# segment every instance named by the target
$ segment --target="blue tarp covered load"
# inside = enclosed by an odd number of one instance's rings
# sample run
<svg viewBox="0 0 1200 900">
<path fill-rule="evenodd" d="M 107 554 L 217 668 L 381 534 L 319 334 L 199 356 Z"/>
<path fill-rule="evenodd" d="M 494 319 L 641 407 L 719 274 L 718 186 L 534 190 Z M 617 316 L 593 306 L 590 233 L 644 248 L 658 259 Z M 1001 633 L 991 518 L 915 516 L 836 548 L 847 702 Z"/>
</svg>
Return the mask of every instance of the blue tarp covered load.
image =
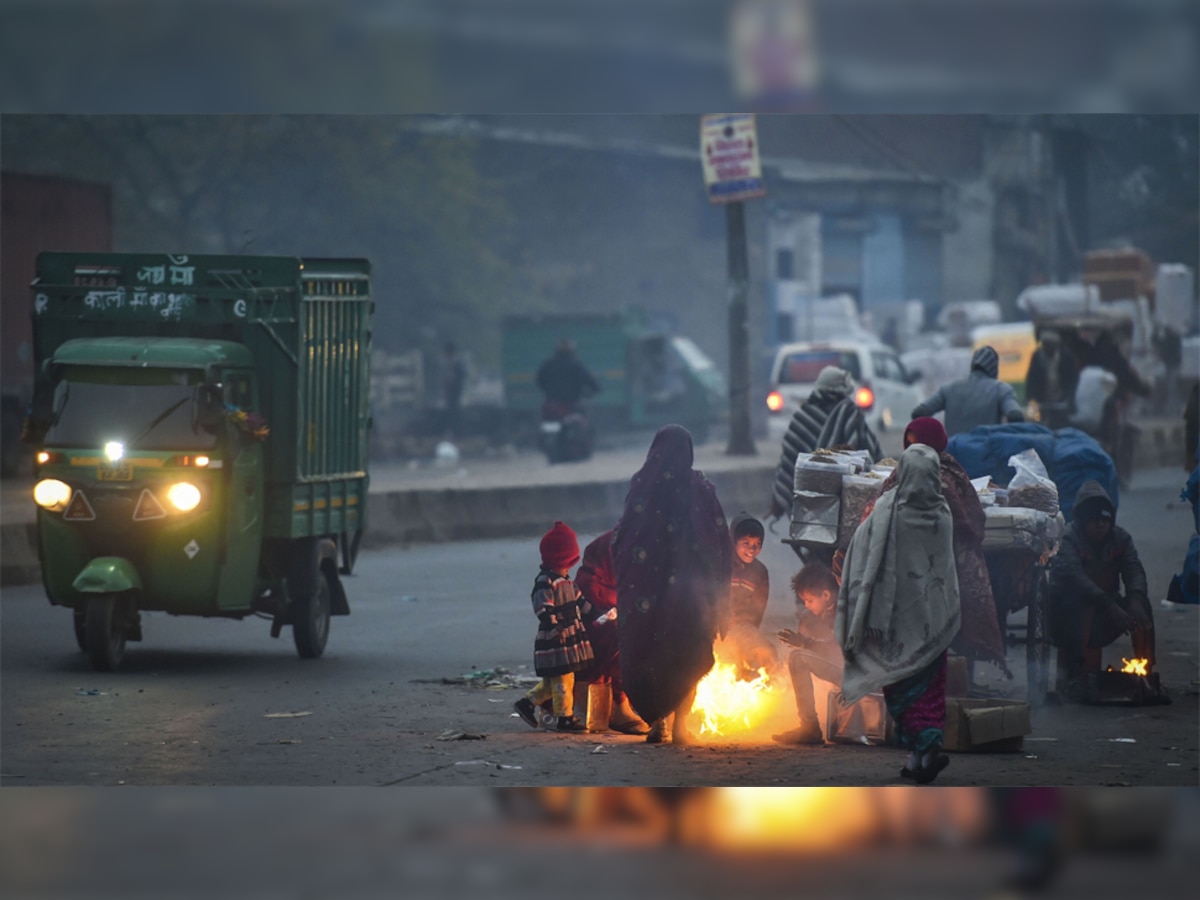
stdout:
<svg viewBox="0 0 1200 900">
<path fill-rule="evenodd" d="M 1119 505 L 1119 487 L 1114 462 L 1094 438 L 1077 429 L 1066 428 L 1055 431 L 1033 423 L 1015 423 L 1000 425 L 980 426 L 968 432 L 957 434 L 950 439 L 947 449 L 963 466 L 972 479 L 986 475 L 999 485 L 1007 485 L 1015 473 L 1007 459 L 1032 447 L 1045 464 L 1049 476 L 1058 487 L 1060 508 L 1069 522 L 1075 495 L 1084 482 L 1094 479 L 1102 485 L 1115 504 Z"/>
<path fill-rule="evenodd" d="M 1075 494 L 1086 481 L 1094 479 L 1107 491 L 1115 506 L 1119 506 L 1119 482 L 1114 462 L 1097 441 L 1082 431 L 1072 428 L 1066 428 L 1055 431 L 1054 461 L 1052 466 L 1048 466 L 1049 474 L 1058 486 L 1060 494 L 1060 506 L 1066 519 L 1070 520 Z"/>
</svg>

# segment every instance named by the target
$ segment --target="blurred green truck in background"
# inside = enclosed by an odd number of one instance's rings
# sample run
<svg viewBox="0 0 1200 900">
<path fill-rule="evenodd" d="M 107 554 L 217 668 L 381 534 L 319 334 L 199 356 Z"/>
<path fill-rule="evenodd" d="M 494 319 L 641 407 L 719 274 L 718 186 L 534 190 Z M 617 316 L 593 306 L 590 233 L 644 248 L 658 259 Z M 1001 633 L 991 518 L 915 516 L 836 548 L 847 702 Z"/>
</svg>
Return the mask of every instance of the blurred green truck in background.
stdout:
<svg viewBox="0 0 1200 900">
<path fill-rule="evenodd" d="M 646 324 L 640 317 L 629 313 L 587 314 L 557 314 L 508 316 L 503 319 L 502 371 L 506 406 L 518 434 L 532 433 L 537 425 L 543 396 L 535 383 L 537 370 L 564 337 L 573 342 L 580 359 L 601 386 L 601 391 L 586 401 L 587 414 L 600 434 L 654 428 L 673 422 L 688 427 L 697 443 L 707 440 L 711 426 L 727 418 L 728 390 L 725 378 L 715 365 L 689 338 L 665 333 Z"/>
</svg>

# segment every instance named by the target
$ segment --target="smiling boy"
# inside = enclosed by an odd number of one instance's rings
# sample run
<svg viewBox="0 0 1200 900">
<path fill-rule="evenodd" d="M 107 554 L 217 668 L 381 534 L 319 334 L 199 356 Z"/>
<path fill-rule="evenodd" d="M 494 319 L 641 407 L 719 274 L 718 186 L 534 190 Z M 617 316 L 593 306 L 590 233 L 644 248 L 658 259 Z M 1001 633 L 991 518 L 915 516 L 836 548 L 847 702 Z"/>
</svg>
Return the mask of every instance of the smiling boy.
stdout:
<svg viewBox="0 0 1200 900">
<path fill-rule="evenodd" d="M 762 549 L 765 532 L 761 522 L 743 511 L 733 518 L 730 527 L 733 551 L 729 612 L 730 619 L 726 640 L 735 650 L 741 664 L 741 677 L 751 681 L 757 677 L 760 667 L 774 672 L 777 662 L 774 644 L 759 631 L 766 609 L 769 596 L 769 574 L 764 564 L 757 559 Z"/>
</svg>

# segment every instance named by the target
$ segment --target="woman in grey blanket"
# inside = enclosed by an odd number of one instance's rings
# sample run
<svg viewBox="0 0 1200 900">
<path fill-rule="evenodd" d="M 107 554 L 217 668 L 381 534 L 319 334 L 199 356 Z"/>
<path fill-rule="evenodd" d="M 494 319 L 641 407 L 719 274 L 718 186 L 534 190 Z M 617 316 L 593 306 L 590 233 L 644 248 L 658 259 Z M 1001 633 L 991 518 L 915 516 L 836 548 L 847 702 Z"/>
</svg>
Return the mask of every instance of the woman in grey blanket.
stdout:
<svg viewBox="0 0 1200 900">
<path fill-rule="evenodd" d="M 941 751 L 945 724 L 946 651 L 961 627 L 961 610 L 953 544 L 953 518 L 942 492 L 939 453 L 920 443 L 909 446 L 898 461 L 896 489 L 884 493 L 852 538 L 847 553 L 835 618 L 835 633 L 844 653 L 843 695 L 847 705 L 880 688 L 910 757 L 900 774 L 921 784 L 931 783 L 949 761 Z"/>
</svg>

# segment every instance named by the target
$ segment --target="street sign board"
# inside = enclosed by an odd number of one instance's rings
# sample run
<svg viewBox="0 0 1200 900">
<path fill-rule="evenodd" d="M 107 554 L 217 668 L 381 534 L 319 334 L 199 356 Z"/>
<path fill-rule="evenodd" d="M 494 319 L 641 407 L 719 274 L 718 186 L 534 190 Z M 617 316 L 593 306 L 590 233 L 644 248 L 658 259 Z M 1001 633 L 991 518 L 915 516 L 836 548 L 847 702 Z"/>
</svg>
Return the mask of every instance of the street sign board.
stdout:
<svg viewBox="0 0 1200 900">
<path fill-rule="evenodd" d="M 703 116 L 701 122 L 701 153 L 706 188 L 711 203 L 727 203 L 765 195 L 766 191 L 761 171 L 754 114 L 715 114 Z"/>
</svg>

